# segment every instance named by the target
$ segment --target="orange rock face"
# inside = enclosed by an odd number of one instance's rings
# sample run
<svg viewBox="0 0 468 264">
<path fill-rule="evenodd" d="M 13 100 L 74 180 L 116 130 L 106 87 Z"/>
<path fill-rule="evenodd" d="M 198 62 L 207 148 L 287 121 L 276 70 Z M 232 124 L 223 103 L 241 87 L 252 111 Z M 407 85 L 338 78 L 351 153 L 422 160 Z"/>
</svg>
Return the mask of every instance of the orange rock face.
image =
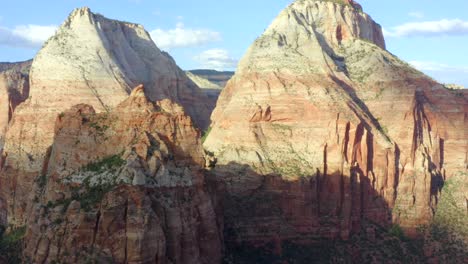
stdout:
<svg viewBox="0 0 468 264">
<path fill-rule="evenodd" d="M 5 108 L 0 114 L 0 145 L 3 149 L 1 163 L 5 169 L 12 168 L 19 172 L 14 174 L 3 174 L 0 195 L 0 207 L 10 207 L 9 224 L 25 224 L 24 214 L 27 210 L 30 192 L 37 177 L 45 172 L 54 138 L 55 121 L 58 115 L 75 105 L 85 103 L 91 105 L 96 112 L 108 112 L 129 96 L 135 86 L 141 83 L 145 84 L 146 94 L 151 101 L 161 101 L 168 100 L 182 106 L 196 126 L 203 129 L 208 126 L 210 110 L 208 99 L 201 91 L 185 74 L 168 54 L 159 50 L 141 25 L 112 20 L 91 12 L 88 8 L 81 8 L 73 11 L 68 18 L 39 52 L 32 63 L 30 74 L 30 90 L 28 99 L 16 108 L 14 114 L 10 110 L 6 112 L 6 107 L 12 108 L 9 103 L 1 104 Z M 3 128 L 9 123 L 8 131 Z"/>
<path fill-rule="evenodd" d="M 76 263 L 86 259 L 100 263 L 217 263 L 221 262 L 222 236 L 222 221 L 216 218 L 217 199 L 208 192 L 216 193 L 216 184 L 205 179 L 204 165 L 205 161 L 200 141 L 200 132 L 193 127 L 191 120 L 179 106 L 168 101 L 162 101 L 155 104 L 148 100 L 142 86 L 135 88 L 129 98 L 117 106 L 115 110 L 105 113 L 96 113 L 90 105 L 77 105 L 66 111 L 57 118 L 53 146 L 49 152 L 45 169 L 30 198 L 34 203 L 24 212 L 23 219 L 28 227 L 26 240 L 25 256 L 35 263 L 48 263 L 54 261 Z M 14 168 L 7 165 L 4 173 L 9 174 L 17 173 Z M 13 208 L 11 213 L 20 216 L 19 210 Z"/>
<path fill-rule="evenodd" d="M 320 238 L 347 238 L 354 232 L 359 231 L 363 223 L 370 222 L 383 226 L 398 224 L 411 235 L 418 226 L 430 223 L 437 206 L 438 197 L 444 181 L 460 171 L 466 172 L 468 151 L 467 100 L 462 94 L 455 94 L 409 66 L 385 50 L 385 44 L 380 26 L 367 15 L 349 6 L 323 1 L 302 0 L 292 3 L 254 43 L 241 61 L 235 75 L 223 90 L 212 117 L 212 129 L 203 146 L 217 157 L 217 173 L 227 185 L 228 201 L 225 209 L 227 242 L 258 244 L 272 241 L 281 247 L 281 241 L 307 242 Z"/>
</svg>

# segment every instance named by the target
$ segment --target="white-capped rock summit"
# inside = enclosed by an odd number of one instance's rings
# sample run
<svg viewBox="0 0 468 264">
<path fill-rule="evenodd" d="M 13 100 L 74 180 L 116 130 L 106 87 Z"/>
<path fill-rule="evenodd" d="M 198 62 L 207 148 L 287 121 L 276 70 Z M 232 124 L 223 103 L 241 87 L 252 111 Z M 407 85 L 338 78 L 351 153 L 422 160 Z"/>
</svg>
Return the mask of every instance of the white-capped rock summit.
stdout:
<svg viewBox="0 0 468 264">
<path fill-rule="evenodd" d="M 110 111 L 127 98 L 134 87 L 143 84 L 145 88 L 145 93 L 152 102 L 166 100 L 181 106 L 196 126 L 202 129 L 208 126 L 212 104 L 206 96 L 185 74 L 168 54 L 158 49 L 147 31 L 140 25 L 108 19 L 101 15 L 92 13 L 87 7 L 74 10 L 53 36 L 47 41 L 34 59 L 30 72 L 29 98 L 16 108 L 6 134 L 0 165 L 3 171 L 3 198 L 12 200 L 7 202 L 11 216 L 21 216 L 23 211 L 27 211 L 26 205 L 13 200 L 19 197 L 27 197 L 36 176 L 47 172 L 47 164 L 54 137 L 55 121 L 64 111 L 76 105 L 85 103 L 93 107 L 97 113 Z M 25 220 L 20 217 L 17 222 Z"/>
<path fill-rule="evenodd" d="M 48 109 L 56 108 L 62 111 L 64 103 L 73 105 L 77 101 L 91 103 L 99 112 L 113 107 L 127 97 L 132 88 L 141 83 L 147 87 L 149 98 L 153 101 L 165 99 L 169 99 L 184 106 L 197 125 L 203 128 L 207 126 L 209 111 L 205 95 L 191 82 L 168 54 L 159 50 L 148 33 L 141 25 L 108 19 L 101 15 L 93 14 L 89 8 L 85 7 L 74 10 L 58 30 L 55 36 L 48 40 L 34 60 L 31 71 L 32 105 L 47 105 Z M 67 97 L 66 101 L 56 99 L 60 96 Z"/>
<path fill-rule="evenodd" d="M 361 228 L 363 223 L 370 221 L 383 226 L 398 224 L 409 233 L 415 233 L 418 226 L 429 224 L 433 217 L 444 181 L 456 176 L 467 169 L 467 101 L 463 94 L 450 91 L 401 60 L 386 50 L 381 27 L 353 0 L 297 0 L 285 9 L 250 47 L 240 62 L 235 74 L 221 93 L 212 116 L 212 128 L 203 145 L 218 159 L 216 169 L 224 180 L 234 209 L 226 213 L 226 228 L 234 231 L 225 240 L 254 244 L 260 241 L 312 241 L 314 237 L 341 238 L 346 239 Z"/>
</svg>

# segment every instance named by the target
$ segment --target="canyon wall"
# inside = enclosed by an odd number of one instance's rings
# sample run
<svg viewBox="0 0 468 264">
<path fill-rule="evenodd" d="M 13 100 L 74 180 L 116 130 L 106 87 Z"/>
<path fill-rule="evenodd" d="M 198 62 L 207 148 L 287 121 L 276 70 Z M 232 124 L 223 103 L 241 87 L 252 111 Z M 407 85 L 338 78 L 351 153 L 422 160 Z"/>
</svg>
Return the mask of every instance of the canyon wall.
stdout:
<svg viewBox="0 0 468 264">
<path fill-rule="evenodd" d="M 329 1 L 298 0 L 284 10 L 252 45 L 240 62 L 236 73 L 222 92 L 212 116 L 211 130 L 204 144 L 205 148 L 217 158 L 216 172 L 228 187 L 225 219 L 227 243 L 244 243 L 256 245 L 273 241 L 280 252 L 283 241 L 310 242 L 322 238 L 347 238 L 360 230 L 365 222 L 371 222 L 383 227 L 399 225 L 410 235 L 415 234 L 417 227 L 430 223 L 436 210 L 439 195 L 445 181 L 458 173 L 467 171 L 468 136 L 467 129 L 468 104 L 465 95 L 452 92 L 386 51 L 381 27 L 357 6 Z"/>
<path fill-rule="evenodd" d="M 94 262 L 109 263 L 220 263 L 222 255 L 222 218 L 217 218 L 218 199 L 209 193 L 217 193 L 215 182 L 206 178 L 204 157 L 198 130 L 194 128 L 190 118 L 184 112 L 182 107 L 167 100 L 160 101 L 155 104 L 149 101 L 141 85 L 123 102 L 110 112 L 98 113 L 90 105 L 80 104 L 66 111 L 56 119 L 54 142 L 47 159 L 46 168 L 36 181 L 34 192 L 30 192 L 29 199 L 35 201 L 26 219 L 25 258 L 34 263 L 49 263 L 53 262 L 76 263 Z"/>
</svg>

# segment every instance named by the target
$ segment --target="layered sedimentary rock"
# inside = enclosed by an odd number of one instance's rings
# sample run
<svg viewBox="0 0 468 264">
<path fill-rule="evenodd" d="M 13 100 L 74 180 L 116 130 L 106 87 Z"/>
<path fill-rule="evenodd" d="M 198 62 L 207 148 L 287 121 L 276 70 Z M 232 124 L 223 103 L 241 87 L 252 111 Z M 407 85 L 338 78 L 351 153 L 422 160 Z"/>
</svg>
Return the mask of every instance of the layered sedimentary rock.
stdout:
<svg viewBox="0 0 468 264">
<path fill-rule="evenodd" d="M 24 223 L 23 214 L 26 210 L 28 201 L 24 199 L 30 191 L 35 178 L 44 170 L 48 153 L 53 142 L 55 119 L 60 113 L 77 104 L 84 103 L 91 105 L 98 112 L 105 112 L 109 111 L 128 96 L 133 87 L 141 83 L 145 85 L 147 95 L 151 101 L 167 99 L 182 106 L 198 127 L 203 129 L 208 125 L 211 106 L 209 100 L 202 92 L 185 74 L 168 54 L 159 50 L 141 25 L 112 20 L 91 12 L 88 8 L 81 8 L 73 11 L 57 31 L 55 36 L 51 37 L 33 60 L 30 73 L 30 89 L 29 98 L 16 109 L 5 139 L 5 144 L 1 163 L 4 171 L 0 177 L 1 181 L 14 184 L 7 188 L 1 183 L 0 208 L 16 208 L 18 215 L 9 214 L 9 218 L 19 220 L 18 224 Z M 10 168 L 15 173 L 9 173 Z"/>
<path fill-rule="evenodd" d="M 29 71 L 32 61 L 24 61 L 26 62 L 10 63 L 0 63 L 0 153 L 3 148 L 4 139 L 8 125 L 13 117 L 13 114 L 17 106 L 26 100 L 29 95 Z"/>
<path fill-rule="evenodd" d="M 273 241 L 275 253 L 281 254 L 281 246 L 284 241 L 304 243 L 323 238 L 347 238 L 355 231 L 359 231 L 365 221 L 386 227 L 392 224 L 400 224 L 410 235 L 418 226 L 430 223 L 436 209 L 439 193 L 444 181 L 459 171 L 467 172 L 467 130 L 468 103 L 463 94 L 453 93 L 385 50 L 385 43 L 381 28 L 353 1 L 332 1 L 298 0 L 283 11 L 249 49 L 240 63 L 235 75 L 222 92 L 212 116 L 212 129 L 203 145 L 217 157 L 217 172 L 227 185 L 228 195 L 225 213 L 227 242 L 254 244 Z"/>
<path fill-rule="evenodd" d="M 186 71 L 187 77 L 188 77 L 199 87 L 202 89 L 202 90 L 210 99 L 212 103 L 213 109 L 214 107 L 223 87 L 201 76 L 194 74 L 189 71 L 187 73 Z"/>
<path fill-rule="evenodd" d="M 220 263 L 222 254 L 222 220 L 216 218 L 217 199 L 208 192 L 216 193 L 216 186 L 205 180 L 205 161 L 199 132 L 180 106 L 166 99 L 155 103 L 150 102 L 145 95 L 144 89 L 140 86 L 133 91 L 131 96 L 110 112 L 97 113 L 91 105 L 80 104 L 65 111 L 56 119 L 54 142 L 48 157 L 45 170 L 36 183 L 36 191 L 31 193 L 30 198 L 35 201 L 27 222 L 26 243 L 24 257 L 33 263 L 83 263 L 87 262 L 114 263 Z"/>
<path fill-rule="evenodd" d="M 190 73 L 205 79 L 220 86 L 221 87 L 225 87 L 225 86 L 230 79 L 234 74 L 234 72 L 230 71 L 222 71 L 202 69 L 198 69 L 196 70 L 191 70 L 189 71 Z"/>
</svg>

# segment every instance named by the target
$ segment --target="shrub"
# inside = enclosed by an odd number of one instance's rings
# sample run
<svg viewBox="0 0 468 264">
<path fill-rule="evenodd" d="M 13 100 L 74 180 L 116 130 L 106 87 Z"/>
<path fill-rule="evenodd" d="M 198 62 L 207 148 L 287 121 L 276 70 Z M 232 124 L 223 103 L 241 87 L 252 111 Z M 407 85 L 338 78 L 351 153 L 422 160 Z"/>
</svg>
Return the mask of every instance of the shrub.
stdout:
<svg viewBox="0 0 468 264">
<path fill-rule="evenodd" d="M 119 167 L 125 164 L 125 160 L 122 159 L 120 155 L 114 155 L 105 158 L 100 161 L 87 164 L 81 169 L 84 171 L 90 171 L 98 173 L 101 173 L 107 170 L 111 170 Z"/>
<path fill-rule="evenodd" d="M 406 237 L 403 230 L 402 229 L 398 224 L 394 224 L 389 230 L 389 234 L 398 238 L 401 240 L 406 240 Z"/>
<path fill-rule="evenodd" d="M 6 261 L 6 263 L 14 264 L 21 263 L 22 249 L 23 248 L 22 241 L 26 233 L 26 228 L 25 226 L 19 227 L 12 230 L 8 233 L 4 233 L 5 228 L 1 226 L 0 250 L 0 254 Z"/>
</svg>

